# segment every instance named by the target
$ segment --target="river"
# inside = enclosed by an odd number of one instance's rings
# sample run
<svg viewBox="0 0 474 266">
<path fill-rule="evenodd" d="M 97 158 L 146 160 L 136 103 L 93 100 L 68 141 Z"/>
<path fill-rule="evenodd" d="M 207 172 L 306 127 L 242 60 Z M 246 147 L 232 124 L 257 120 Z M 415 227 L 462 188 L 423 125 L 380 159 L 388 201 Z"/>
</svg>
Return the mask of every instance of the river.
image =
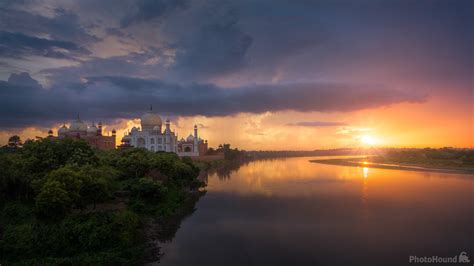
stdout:
<svg viewBox="0 0 474 266">
<path fill-rule="evenodd" d="M 464 251 L 471 259 L 470 266 L 474 261 L 474 194 L 473 177 L 468 175 L 365 168 L 309 163 L 309 157 L 251 162 L 229 173 L 213 173 L 208 176 L 207 194 L 200 199 L 196 206 L 196 211 L 182 222 L 181 227 L 170 242 L 162 244 L 160 265 L 331 265 L 409 265 L 409 256 L 429 256 L 452 257 Z"/>
</svg>

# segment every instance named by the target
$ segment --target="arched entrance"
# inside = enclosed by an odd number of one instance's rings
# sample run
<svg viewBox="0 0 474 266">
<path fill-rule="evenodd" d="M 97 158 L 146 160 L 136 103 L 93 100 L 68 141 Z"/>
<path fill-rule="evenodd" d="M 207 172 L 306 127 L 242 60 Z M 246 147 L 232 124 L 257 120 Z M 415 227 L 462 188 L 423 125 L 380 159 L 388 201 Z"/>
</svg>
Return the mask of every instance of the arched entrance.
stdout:
<svg viewBox="0 0 474 266">
<path fill-rule="evenodd" d="M 145 148 L 146 143 L 144 138 L 138 138 L 137 141 L 137 147 L 140 148 Z"/>
<path fill-rule="evenodd" d="M 188 146 L 189 147 L 185 147 L 184 150 L 186 152 L 191 152 L 191 148 Z"/>
</svg>

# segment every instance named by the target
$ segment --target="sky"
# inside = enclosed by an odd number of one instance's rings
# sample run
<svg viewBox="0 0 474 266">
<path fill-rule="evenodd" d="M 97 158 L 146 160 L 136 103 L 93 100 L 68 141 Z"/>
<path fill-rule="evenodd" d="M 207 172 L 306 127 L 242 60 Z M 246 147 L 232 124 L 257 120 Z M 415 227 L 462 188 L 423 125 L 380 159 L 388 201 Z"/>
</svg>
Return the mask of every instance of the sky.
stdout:
<svg viewBox="0 0 474 266">
<path fill-rule="evenodd" d="M 210 146 L 226 143 L 247 150 L 325 149 L 369 145 L 384 147 L 474 147 L 473 50 L 474 3 L 470 0 L 358 0 L 295 1 L 285 0 L 122 0 L 1 0 L 0 5 L 0 143 L 5 143 L 10 135 L 19 134 L 23 139 L 45 136 L 50 127 L 54 130 L 78 116 L 89 123 L 101 121 L 106 125 L 105 130 L 117 129 L 119 138 L 130 128 L 139 125 L 139 118 L 150 106 L 165 119 L 169 118 L 179 137 L 186 137 L 197 123 L 201 136 L 209 141 Z"/>
</svg>

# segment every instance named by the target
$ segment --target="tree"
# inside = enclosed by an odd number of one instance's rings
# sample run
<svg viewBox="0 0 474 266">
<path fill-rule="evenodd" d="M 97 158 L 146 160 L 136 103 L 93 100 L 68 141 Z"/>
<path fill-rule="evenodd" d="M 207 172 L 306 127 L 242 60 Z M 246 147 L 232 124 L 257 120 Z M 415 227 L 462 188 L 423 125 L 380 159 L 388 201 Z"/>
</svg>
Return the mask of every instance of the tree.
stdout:
<svg viewBox="0 0 474 266">
<path fill-rule="evenodd" d="M 30 188 L 30 181 L 27 176 L 23 174 L 22 169 L 22 161 L 20 155 L 15 153 L 0 153 L 0 199 L 10 199 L 27 198 L 30 193 L 32 192 Z"/>
<path fill-rule="evenodd" d="M 116 177 L 116 171 L 112 168 L 103 166 L 98 168 L 89 165 L 81 167 L 78 171 L 80 178 L 82 181 L 82 185 L 79 192 L 80 196 L 80 206 L 83 207 L 89 204 L 93 204 L 95 210 L 97 203 L 102 202 L 108 199 L 110 195 L 110 184 L 112 179 Z"/>
<path fill-rule="evenodd" d="M 150 168 L 150 161 L 152 153 L 144 149 L 129 149 L 121 153 L 120 157 L 117 161 L 117 167 L 122 173 L 122 178 L 139 178 L 144 177 Z"/>
<path fill-rule="evenodd" d="M 15 148 L 21 147 L 22 143 L 21 138 L 17 135 L 13 135 L 15 136 L 11 136 L 8 141 L 8 146 Z"/>
<path fill-rule="evenodd" d="M 62 218 L 70 209 L 72 202 L 68 192 L 65 188 L 64 185 L 57 181 L 49 180 L 42 186 L 41 191 L 36 198 L 36 211 L 39 217 L 45 219 L 55 219 Z"/>
<path fill-rule="evenodd" d="M 66 191 L 68 196 L 72 203 L 76 205 L 80 205 L 80 199 L 81 197 L 80 192 L 84 182 L 84 178 L 79 173 L 78 169 L 70 166 L 66 166 L 53 171 L 49 174 L 43 187 L 46 183 L 51 182 L 57 182 L 61 184 L 62 188 Z"/>
<path fill-rule="evenodd" d="M 144 199 L 149 200 L 156 199 L 159 197 L 161 189 L 161 183 L 157 181 L 155 181 L 149 178 L 140 178 L 137 183 L 132 189 L 133 194 L 138 197 Z"/>
<path fill-rule="evenodd" d="M 66 138 L 66 139 L 57 140 L 45 139 L 33 141 L 27 141 L 24 145 L 22 151 L 22 157 L 25 162 L 25 167 L 28 173 L 32 174 L 35 179 L 42 178 L 49 172 L 55 169 L 57 169 L 68 164 L 78 166 L 90 164 L 95 165 L 99 162 L 92 149 L 85 141 Z"/>
</svg>

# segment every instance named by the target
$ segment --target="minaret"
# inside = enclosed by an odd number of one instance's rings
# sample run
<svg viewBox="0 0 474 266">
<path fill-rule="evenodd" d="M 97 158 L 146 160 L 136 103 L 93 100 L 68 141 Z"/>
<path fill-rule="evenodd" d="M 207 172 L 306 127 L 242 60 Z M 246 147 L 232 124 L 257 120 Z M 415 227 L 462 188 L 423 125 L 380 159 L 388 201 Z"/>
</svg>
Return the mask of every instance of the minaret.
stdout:
<svg viewBox="0 0 474 266">
<path fill-rule="evenodd" d="M 170 120 L 168 119 L 166 119 L 165 124 L 165 132 L 164 130 L 165 138 L 165 150 L 169 152 L 172 151 L 173 151 L 173 142 L 171 134 L 170 124 Z"/>
<path fill-rule="evenodd" d="M 170 120 L 168 119 L 166 119 L 165 126 L 166 124 L 166 128 L 165 133 L 167 134 L 171 133 L 170 126 Z"/>
<path fill-rule="evenodd" d="M 194 152 L 198 152 L 198 129 L 197 125 L 194 125 L 194 143 L 193 148 Z"/>
<path fill-rule="evenodd" d="M 97 129 L 98 127 L 97 135 L 102 136 L 102 122 L 100 122 L 99 121 L 98 125 Z"/>
</svg>

